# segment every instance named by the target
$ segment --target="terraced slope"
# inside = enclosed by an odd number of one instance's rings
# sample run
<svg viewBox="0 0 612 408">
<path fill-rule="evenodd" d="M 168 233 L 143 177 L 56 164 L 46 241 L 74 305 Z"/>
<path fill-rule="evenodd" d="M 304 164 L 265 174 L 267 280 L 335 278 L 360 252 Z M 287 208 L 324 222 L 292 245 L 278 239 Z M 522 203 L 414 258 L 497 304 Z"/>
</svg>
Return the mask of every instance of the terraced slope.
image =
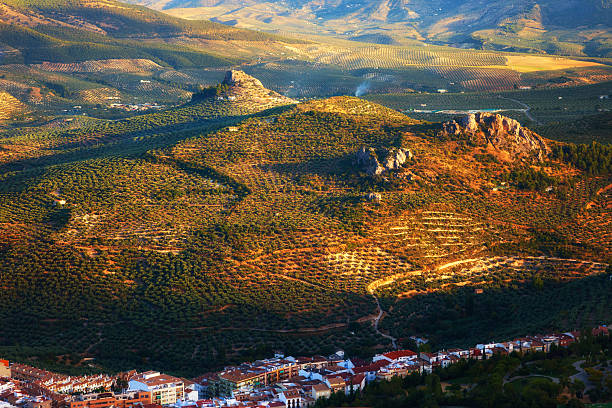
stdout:
<svg viewBox="0 0 612 408">
<path fill-rule="evenodd" d="M 26 106 L 12 95 L 6 92 L 0 92 L 0 121 L 8 120 L 14 117 L 15 115 L 23 113 L 29 109 Z"/>
</svg>

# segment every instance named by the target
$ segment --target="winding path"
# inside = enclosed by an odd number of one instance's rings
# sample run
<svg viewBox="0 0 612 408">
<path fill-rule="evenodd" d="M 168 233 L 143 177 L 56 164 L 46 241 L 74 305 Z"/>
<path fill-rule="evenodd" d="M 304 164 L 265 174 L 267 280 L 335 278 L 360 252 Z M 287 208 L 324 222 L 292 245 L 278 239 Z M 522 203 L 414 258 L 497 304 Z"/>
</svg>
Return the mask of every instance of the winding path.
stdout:
<svg viewBox="0 0 612 408">
<path fill-rule="evenodd" d="M 378 311 L 378 314 L 375 318 L 373 322 L 374 330 L 375 328 L 376 333 L 385 338 L 391 340 L 392 345 L 394 349 L 397 349 L 397 339 L 394 337 L 384 333 L 379 330 L 378 325 L 384 314 L 384 312 L 380 304 L 379 298 L 372 294 L 376 302 Z"/>
<path fill-rule="evenodd" d="M 590 382 L 588 375 L 585 371 L 582 365 L 587 360 L 580 360 L 573 363 L 572 365 L 579 373 L 570 376 L 571 382 L 578 380 L 585 384 L 585 388 L 584 391 L 585 393 L 594 388 L 596 386 Z"/>
<path fill-rule="evenodd" d="M 521 379 L 528 378 L 545 378 L 551 380 L 553 383 L 558 384 L 560 383 L 560 379 L 556 377 L 544 375 L 536 374 L 530 374 L 530 375 L 511 377 L 513 378 L 505 378 L 509 376 L 508 375 L 503 379 L 503 383 L 504 385 L 507 383 L 513 382 Z"/>
<path fill-rule="evenodd" d="M 374 299 L 376 303 L 378 312 L 373 321 L 374 328 L 377 334 L 391 341 L 394 349 L 397 349 L 397 339 L 380 331 L 378 326 L 384 315 L 384 311 L 381 306 L 379 299 L 374 292 L 381 287 L 391 285 L 400 279 L 405 278 L 413 274 L 419 274 L 425 271 L 422 269 L 398 273 L 378 279 L 372 282 L 367 286 L 366 290 Z M 490 257 L 472 258 L 450 262 L 436 267 L 430 270 L 438 272 L 449 268 L 468 263 L 486 260 L 496 260 L 513 261 L 518 259 L 527 260 L 559 261 L 563 262 L 580 263 L 589 263 L 593 267 L 603 268 L 607 264 L 570 258 L 563 258 L 539 256 L 539 257 L 532 256 L 530 257 Z M 554 381 L 554 377 L 549 378 Z"/>
<path fill-rule="evenodd" d="M 530 113 L 531 107 L 528 105 L 518 100 L 511 98 L 504 97 L 498 94 L 498 98 L 508 100 L 516 103 L 523 107 L 525 109 L 524 112 L 528 119 L 538 125 L 542 125 L 542 123 L 538 120 Z"/>
</svg>

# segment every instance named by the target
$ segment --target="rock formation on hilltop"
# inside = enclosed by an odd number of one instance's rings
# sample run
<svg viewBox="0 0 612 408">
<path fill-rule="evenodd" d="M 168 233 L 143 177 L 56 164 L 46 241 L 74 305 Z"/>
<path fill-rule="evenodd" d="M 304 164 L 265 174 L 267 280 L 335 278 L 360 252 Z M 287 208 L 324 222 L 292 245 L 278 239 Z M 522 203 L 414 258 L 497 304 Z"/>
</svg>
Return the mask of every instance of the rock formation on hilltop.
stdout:
<svg viewBox="0 0 612 408">
<path fill-rule="evenodd" d="M 207 88 L 193 95 L 192 101 L 196 102 L 203 101 L 213 101 L 217 103 L 227 104 L 232 106 L 233 110 L 238 110 L 244 113 L 252 113 L 279 106 L 294 104 L 298 103 L 297 101 L 265 88 L 259 80 L 239 70 L 231 70 L 226 72 L 223 82 L 219 85 Z"/>
<path fill-rule="evenodd" d="M 355 155 L 355 160 L 356 164 L 361 170 L 370 175 L 379 175 L 386 171 L 396 170 L 402 167 L 408 159 L 412 159 L 413 155 L 409 149 L 400 148 L 378 149 L 362 147 Z"/>
<path fill-rule="evenodd" d="M 474 113 L 442 124 L 442 134 L 455 136 L 462 134 L 467 134 L 473 142 L 479 145 L 491 145 L 496 149 L 508 152 L 512 158 L 543 160 L 550 152 L 550 150 L 542 137 L 521 125 L 518 121 L 498 114 L 484 113 Z"/>
<path fill-rule="evenodd" d="M 259 80 L 239 70 L 228 70 L 221 85 L 228 85 L 227 90 L 219 97 L 224 97 L 230 100 L 241 101 L 250 101 L 261 106 L 271 107 L 298 103 L 297 101 L 282 95 L 274 91 L 265 88 Z"/>
<path fill-rule="evenodd" d="M 239 70 L 230 70 L 226 72 L 225 77 L 222 83 L 231 86 L 235 86 L 247 88 L 264 88 L 263 84 L 257 79 Z"/>
</svg>

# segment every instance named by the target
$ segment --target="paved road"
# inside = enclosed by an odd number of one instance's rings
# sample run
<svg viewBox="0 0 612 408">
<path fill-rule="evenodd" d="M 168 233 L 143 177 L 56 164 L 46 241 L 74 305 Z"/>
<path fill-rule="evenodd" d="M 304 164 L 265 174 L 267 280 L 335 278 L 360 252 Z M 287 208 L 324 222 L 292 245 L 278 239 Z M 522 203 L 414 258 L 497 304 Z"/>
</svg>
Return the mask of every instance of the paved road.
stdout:
<svg viewBox="0 0 612 408">
<path fill-rule="evenodd" d="M 577 379 L 578 380 L 579 380 L 585 384 L 585 389 L 584 391 L 585 393 L 591 389 L 595 388 L 595 386 L 589 381 L 588 376 L 588 375 L 581 366 L 585 361 L 586 360 L 581 360 L 572 364 L 574 368 L 578 371 L 578 373 L 571 376 L 570 375 L 570 380 L 573 381 Z"/>
</svg>

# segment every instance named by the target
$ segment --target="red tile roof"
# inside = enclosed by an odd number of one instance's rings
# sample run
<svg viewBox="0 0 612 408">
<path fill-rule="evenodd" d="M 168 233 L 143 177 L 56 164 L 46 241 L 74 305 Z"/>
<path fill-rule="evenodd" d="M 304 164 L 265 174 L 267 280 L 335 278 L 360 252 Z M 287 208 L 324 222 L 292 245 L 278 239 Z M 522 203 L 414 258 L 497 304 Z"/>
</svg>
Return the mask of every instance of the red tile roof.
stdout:
<svg viewBox="0 0 612 408">
<path fill-rule="evenodd" d="M 392 360 L 396 360 L 403 357 L 409 357 L 416 356 L 416 353 L 410 350 L 397 350 L 399 351 L 394 351 L 383 354 L 383 356 Z"/>
<path fill-rule="evenodd" d="M 326 384 L 322 383 L 320 383 L 312 385 L 312 389 L 313 389 L 317 392 L 323 392 L 328 391 L 330 390 L 328 386 Z"/>
<path fill-rule="evenodd" d="M 366 366 L 370 364 L 368 361 L 362 359 L 356 358 L 351 358 L 350 360 L 352 364 L 356 367 Z"/>
<path fill-rule="evenodd" d="M 609 335 L 609 331 L 607 327 L 603 326 L 598 326 L 600 327 L 595 328 L 592 330 L 592 334 L 595 336 L 604 335 Z"/>
<path fill-rule="evenodd" d="M 347 379 L 347 384 L 353 385 L 357 385 L 361 384 L 364 379 L 365 379 L 365 375 L 363 374 L 360 374 L 353 376 L 348 380 Z"/>
</svg>

